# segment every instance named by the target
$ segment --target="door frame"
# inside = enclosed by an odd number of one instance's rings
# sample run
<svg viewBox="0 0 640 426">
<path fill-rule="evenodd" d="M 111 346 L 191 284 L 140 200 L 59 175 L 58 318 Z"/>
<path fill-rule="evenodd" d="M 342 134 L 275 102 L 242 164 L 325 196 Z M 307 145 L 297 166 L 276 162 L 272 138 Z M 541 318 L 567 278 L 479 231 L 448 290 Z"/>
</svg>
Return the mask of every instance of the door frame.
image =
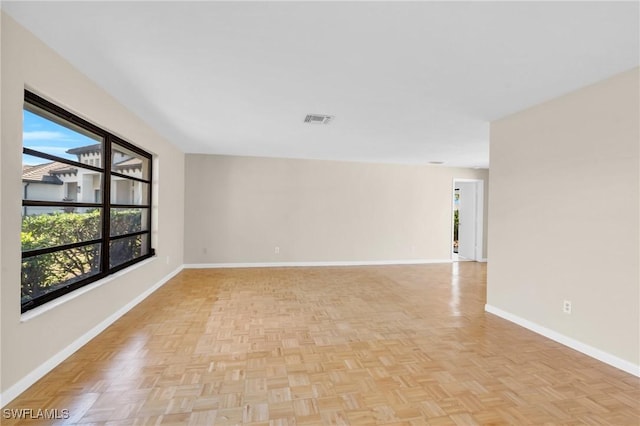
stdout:
<svg viewBox="0 0 640 426">
<path fill-rule="evenodd" d="M 455 207 L 455 201 L 454 197 L 457 182 L 475 183 L 474 188 L 476 196 L 476 204 L 475 208 L 476 214 L 475 220 L 476 224 L 475 229 L 476 229 L 475 236 L 474 258 L 470 260 L 482 262 L 486 261 L 483 250 L 484 224 L 484 179 L 454 178 L 452 184 L 452 188 L 450 193 L 451 199 L 450 226 L 451 224 L 450 241 L 450 254 L 452 261 L 454 257 L 453 246 L 454 225 L 453 214 Z"/>
</svg>

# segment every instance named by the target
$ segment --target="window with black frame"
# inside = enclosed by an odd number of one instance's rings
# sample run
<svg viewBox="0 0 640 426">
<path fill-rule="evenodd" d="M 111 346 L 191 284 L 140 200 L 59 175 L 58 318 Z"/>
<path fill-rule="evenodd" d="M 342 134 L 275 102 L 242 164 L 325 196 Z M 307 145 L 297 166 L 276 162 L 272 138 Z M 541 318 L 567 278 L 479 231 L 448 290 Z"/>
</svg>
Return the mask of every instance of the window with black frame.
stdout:
<svg viewBox="0 0 640 426">
<path fill-rule="evenodd" d="M 22 246 L 21 301 L 22 313 L 154 255 L 151 245 L 151 197 L 152 155 L 122 139 L 26 90 L 23 117 L 22 214 L 21 242 Z"/>
</svg>

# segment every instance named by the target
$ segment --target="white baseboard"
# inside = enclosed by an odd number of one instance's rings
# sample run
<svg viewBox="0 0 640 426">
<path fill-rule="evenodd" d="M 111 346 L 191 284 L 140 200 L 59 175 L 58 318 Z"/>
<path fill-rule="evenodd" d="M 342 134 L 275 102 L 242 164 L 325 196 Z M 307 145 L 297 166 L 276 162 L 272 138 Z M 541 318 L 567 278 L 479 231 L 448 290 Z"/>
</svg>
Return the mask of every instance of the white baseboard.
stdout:
<svg viewBox="0 0 640 426">
<path fill-rule="evenodd" d="M 50 371 L 75 352 L 103 331 L 123 315 L 137 305 L 176 275 L 183 269 L 182 265 L 164 277 L 158 282 L 97 325 L 59 352 L 32 371 L 12 386 L 0 394 L 0 407 L 4 406 L 10 402 Z"/>
<path fill-rule="evenodd" d="M 476 261 L 482 263 L 487 263 L 487 258 L 483 258 L 478 260 Z"/>
<path fill-rule="evenodd" d="M 500 317 L 564 345 L 591 357 L 635 376 L 640 377 L 640 365 L 638 365 L 586 344 L 540 325 L 490 305 L 486 303 L 485 311 Z"/>
<path fill-rule="evenodd" d="M 228 263 L 211 263 L 185 264 L 183 268 L 190 269 L 227 268 L 257 268 L 280 267 L 311 267 L 334 266 L 365 266 L 388 265 L 402 265 L 444 263 L 452 263 L 452 259 L 411 259 L 407 260 L 389 260 L 367 261 L 322 261 L 300 262 L 270 262 Z"/>
</svg>

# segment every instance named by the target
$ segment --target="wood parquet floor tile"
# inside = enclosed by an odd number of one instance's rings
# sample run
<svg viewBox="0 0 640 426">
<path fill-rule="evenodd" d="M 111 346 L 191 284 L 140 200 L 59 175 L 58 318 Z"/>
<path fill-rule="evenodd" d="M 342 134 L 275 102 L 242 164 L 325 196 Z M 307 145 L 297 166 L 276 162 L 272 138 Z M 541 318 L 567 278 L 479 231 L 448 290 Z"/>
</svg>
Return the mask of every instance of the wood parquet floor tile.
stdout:
<svg viewBox="0 0 640 426">
<path fill-rule="evenodd" d="M 640 425 L 640 380 L 485 312 L 486 264 L 467 262 L 454 264 L 366 267 L 184 270 L 4 408 L 69 409 L 70 418 L 58 421 L 2 419 L 2 425 L 68 424 L 89 425 L 263 425 L 275 426 L 326 425 Z"/>
</svg>

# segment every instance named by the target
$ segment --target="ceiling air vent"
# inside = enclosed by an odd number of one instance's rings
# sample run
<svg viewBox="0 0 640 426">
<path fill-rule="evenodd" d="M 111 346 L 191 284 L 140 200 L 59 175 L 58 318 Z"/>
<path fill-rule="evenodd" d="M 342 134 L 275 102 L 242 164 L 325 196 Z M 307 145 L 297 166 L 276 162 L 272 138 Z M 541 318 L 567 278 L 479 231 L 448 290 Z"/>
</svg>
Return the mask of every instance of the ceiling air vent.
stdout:
<svg viewBox="0 0 640 426">
<path fill-rule="evenodd" d="M 317 114 L 308 114 L 303 122 L 307 123 L 324 124 L 328 124 L 333 118 L 333 116 Z"/>
</svg>

